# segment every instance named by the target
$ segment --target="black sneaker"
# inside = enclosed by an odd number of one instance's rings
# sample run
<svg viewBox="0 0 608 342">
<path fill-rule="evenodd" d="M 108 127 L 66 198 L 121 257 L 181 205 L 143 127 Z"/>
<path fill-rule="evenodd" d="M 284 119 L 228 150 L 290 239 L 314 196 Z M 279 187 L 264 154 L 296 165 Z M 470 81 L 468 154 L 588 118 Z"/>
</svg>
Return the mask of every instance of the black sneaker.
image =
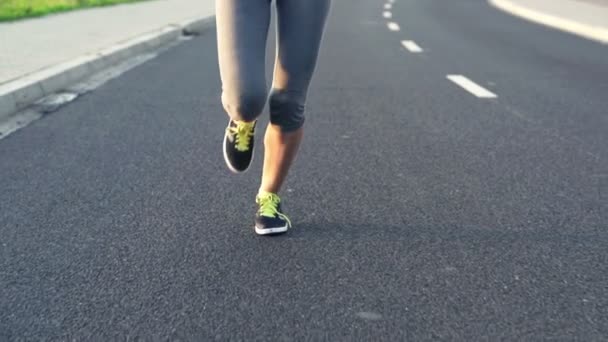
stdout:
<svg viewBox="0 0 608 342">
<path fill-rule="evenodd" d="M 246 171 L 249 167 L 253 158 L 254 150 L 254 135 L 256 122 L 241 122 L 230 120 L 225 132 L 223 147 L 223 152 L 225 161 L 229 169 L 234 172 L 238 173 Z"/>
<path fill-rule="evenodd" d="M 278 234 L 286 232 L 291 227 L 291 223 L 288 217 L 282 213 L 279 196 L 273 193 L 262 192 L 256 196 L 256 202 L 259 206 L 258 212 L 256 213 L 255 226 L 255 232 L 259 235 L 263 235 Z"/>
</svg>

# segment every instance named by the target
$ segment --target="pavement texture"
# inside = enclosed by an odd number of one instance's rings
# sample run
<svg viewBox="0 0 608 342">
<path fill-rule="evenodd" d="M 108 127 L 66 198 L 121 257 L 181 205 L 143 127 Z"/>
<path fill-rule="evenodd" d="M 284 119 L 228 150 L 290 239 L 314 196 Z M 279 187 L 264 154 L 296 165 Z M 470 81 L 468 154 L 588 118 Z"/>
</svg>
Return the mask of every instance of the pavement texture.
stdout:
<svg viewBox="0 0 608 342">
<path fill-rule="evenodd" d="M 151 31 L 157 30 L 169 24 L 175 24 L 185 20 L 210 16 L 214 14 L 214 0 L 155 0 L 122 5 L 87 9 L 14 22 L 0 23 L 0 84 L 4 83 L 44 68 L 88 54 Z"/>
<path fill-rule="evenodd" d="M 382 1 L 335 0 L 315 79 L 309 97 L 307 130 L 302 149 L 283 192 L 285 207 L 296 227 L 286 235 L 274 239 L 253 234 L 254 197 L 261 174 L 261 142 L 251 171 L 241 176 L 230 175 L 223 163 L 220 144 L 227 119 L 221 107 L 214 32 L 208 32 L 142 65 L 67 106 L 0 141 L 0 339 L 113 339 L 117 338 L 231 340 L 546 340 L 557 339 L 595 341 L 608 340 L 608 124 L 606 113 L 608 47 L 516 19 L 490 7 L 484 0 L 398 0 L 392 7 L 392 20 L 402 25 L 400 33 L 387 30 Z M 498 94 L 498 100 L 478 99 L 446 80 L 446 74 L 461 73 Z M 425 52 L 411 55 L 400 46 L 401 39 L 415 39 Z"/>
</svg>

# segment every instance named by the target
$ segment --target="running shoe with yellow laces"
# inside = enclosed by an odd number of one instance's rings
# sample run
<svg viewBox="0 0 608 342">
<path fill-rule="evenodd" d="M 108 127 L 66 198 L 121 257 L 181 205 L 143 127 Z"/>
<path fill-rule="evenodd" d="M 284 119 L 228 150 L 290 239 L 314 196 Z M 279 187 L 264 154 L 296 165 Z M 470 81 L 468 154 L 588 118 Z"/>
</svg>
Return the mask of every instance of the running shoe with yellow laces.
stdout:
<svg viewBox="0 0 608 342">
<path fill-rule="evenodd" d="M 263 235 L 278 234 L 286 232 L 291 227 L 291 223 L 288 217 L 281 211 L 281 199 L 277 194 L 266 192 L 260 192 L 255 199 L 259 207 L 255 220 L 255 232 L 259 235 Z"/>
<path fill-rule="evenodd" d="M 227 128 L 226 129 L 223 144 L 223 152 L 225 161 L 229 169 L 234 172 L 238 173 L 246 171 L 249 167 L 253 158 L 254 150 L 254 135 L 256 122 L 243 122 L 230 120 Z"/>
</svg>

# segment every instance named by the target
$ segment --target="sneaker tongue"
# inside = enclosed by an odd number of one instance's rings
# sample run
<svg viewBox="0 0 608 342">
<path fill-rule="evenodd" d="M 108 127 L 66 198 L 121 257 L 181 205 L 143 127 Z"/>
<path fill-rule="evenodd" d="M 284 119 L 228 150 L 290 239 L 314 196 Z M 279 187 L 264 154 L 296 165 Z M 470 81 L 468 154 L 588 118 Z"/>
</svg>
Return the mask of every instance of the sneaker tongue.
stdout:
<svg viewBox="0 0 608 342">
<path fill-rule="evenodd" d="M 261 192 L 258 196 L 258 202 L 260 206 L 260 215 L 267 217 L 277 217 L 277 215 L 280 210 L 280 198 L 276 194 L 264 192 Z"/>
<path fill-rule="evenodd" d="M 266 217 L 272 218 L 276 218 L 277 216 L 277 211 L 270 208 L 260 208 L 260 215 Z"/>
</svg>

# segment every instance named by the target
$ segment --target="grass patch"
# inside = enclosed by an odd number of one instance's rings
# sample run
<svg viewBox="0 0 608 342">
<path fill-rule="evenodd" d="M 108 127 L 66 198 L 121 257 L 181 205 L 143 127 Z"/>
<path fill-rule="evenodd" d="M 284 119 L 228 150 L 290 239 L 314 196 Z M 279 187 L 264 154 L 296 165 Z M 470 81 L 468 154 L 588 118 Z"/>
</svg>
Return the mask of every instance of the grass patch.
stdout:
<svg viewBox="0 0 608 342">
<path fill-rule="evenodd" d="M 24 18 L 42 16 L 47 14 L 83 8 L 102 6 L 141 1 L 144 0 L 0 0 L 0 21 L 10 21 Z"/>
</svg>

